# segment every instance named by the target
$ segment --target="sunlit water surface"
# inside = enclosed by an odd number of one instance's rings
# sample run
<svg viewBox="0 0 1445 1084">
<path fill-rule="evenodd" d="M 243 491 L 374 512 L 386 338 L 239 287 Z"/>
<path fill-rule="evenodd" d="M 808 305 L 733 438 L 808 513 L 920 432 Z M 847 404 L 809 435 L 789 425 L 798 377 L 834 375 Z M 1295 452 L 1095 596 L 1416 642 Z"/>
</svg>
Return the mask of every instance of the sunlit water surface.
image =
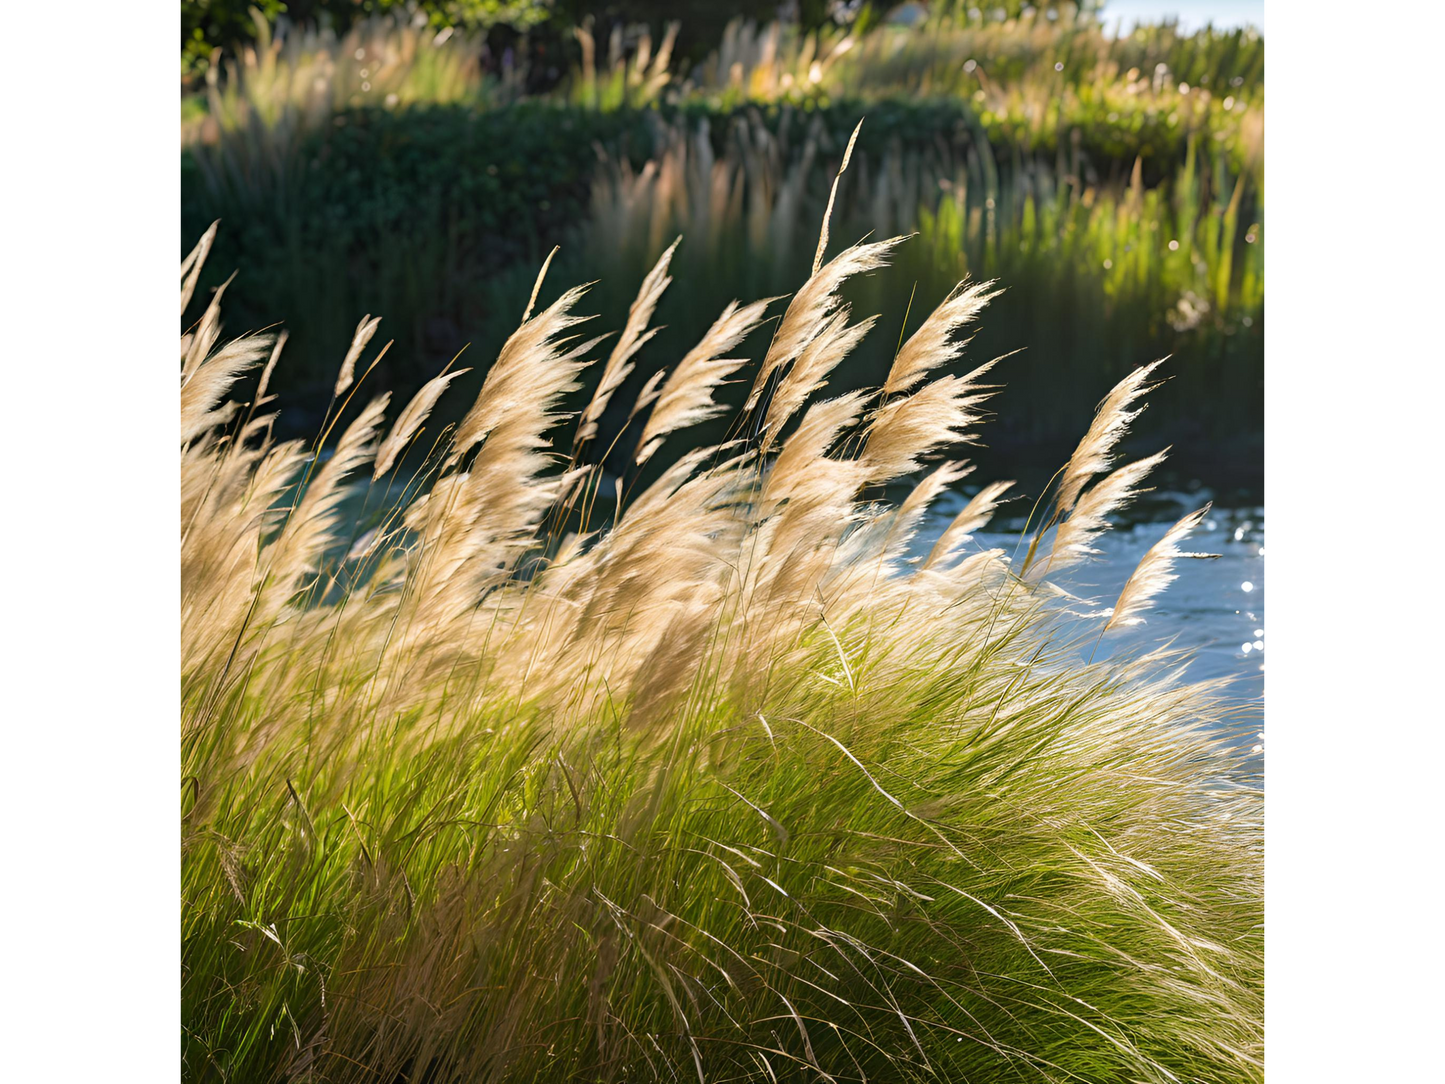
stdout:
<svg viewBox="0 0 1445 1084">
<path fill-rule="evenodd" d="M 1181 547 L 1187 550 L 1220 555 L 1214 560 L 1179 560 L 1174 567 L 1178 577 L 1144 614 L 1144 624 L 1111 631 L 1095 644 L 1102 617 L 1066 618 L 1062 632 L 1077 636 L 1081 656 L 1103 659 L 1115 653 L 1137 655 L 1168 644 L 1189 654 L 1186 676 L 1193 679 L 1226 679 L 1229 699 L 1236 701 L 1247 753 L 1263 754 L 1262 715 L 1267 637 L 1264 600 L 1265 529 L 1263 507 L 1213 508 L 1203 524 Z M 1142 518 L 1105 532 L 1094 545 L 1101 553 L 1087 563 L 1058 577 L 1062 586 L 1088 604 L 1068 608 L 1089 614 L 1112 606 L 1136 564 L 1178 518 L 1204 504 L 1208 494 L 1156 494 Z M 996 521 L 993 530 L 977 533 L 967 549 L 1001 548 L 1020 562 L 1024 551 L 1019 544 L 1023 517 Z M 968 497 L 950 494 L 938 501 L 912 552 L 924 553 Z"/>
</svg>

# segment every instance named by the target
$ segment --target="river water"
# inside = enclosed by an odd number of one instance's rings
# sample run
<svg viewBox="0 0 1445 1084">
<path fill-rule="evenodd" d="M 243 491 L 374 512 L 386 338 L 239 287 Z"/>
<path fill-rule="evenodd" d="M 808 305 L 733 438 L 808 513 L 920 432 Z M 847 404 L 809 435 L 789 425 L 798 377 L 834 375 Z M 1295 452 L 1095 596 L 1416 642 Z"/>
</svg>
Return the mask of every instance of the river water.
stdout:
<svg viewBox="0 0 1445 1084">
<path fill-rule="evenodd" d="M 1251 720 L 1246 751 L 1263 754 L 1262 719 L 1266 646 L 1264 591 L 1265 527 L 1263 507 L 1212 508 L 1204 523 L 1181 547 L 1187 550 L 1221 555 L 1215 560 L 1179 560 L 1174 567 L 1179 578 L 1154 600 L 1141 625 L 1112 631 L 1098 642 L 1096 659 L 1120 652 L 1139 654 L 1173 641 L 1173 648 L 1186 650 L 1192 657 L 1185 675 L 1194 679 L 1226 679 L 1228 694 Z M 1175 520 L 1203 505 L 1209 494 L 1157 493 L 1135 519 L 1105 532 L 1095 544 L 1101 555 L 1060 577 L 1062 587 L 1092 603 L 1084 611 L 1111 607 L 1132 570 Z M 969 545 L 984 549 L 998 547 L 1013 555 L 1018 547 L 1024 517 L 991 523 L 992 530 L 978 533 Z M 924 552 L 968 497 L 958 495 L 940 499 L 913 552 Z M 1085 656 L 1092 652 L 1100 618 L 1076 621 Z"/>
</svg>

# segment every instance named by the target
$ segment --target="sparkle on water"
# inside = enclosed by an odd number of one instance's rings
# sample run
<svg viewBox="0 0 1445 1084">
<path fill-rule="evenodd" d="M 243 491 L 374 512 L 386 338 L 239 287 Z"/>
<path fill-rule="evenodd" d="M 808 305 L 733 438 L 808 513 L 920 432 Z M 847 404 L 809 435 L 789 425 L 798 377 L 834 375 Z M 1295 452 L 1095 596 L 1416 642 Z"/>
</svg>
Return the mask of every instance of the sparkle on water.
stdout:
<svg viewBox="0 0 1445 1084">
<path fill-rule="evenodd" d="M 1172 646 L 1193 652 L 1186 675 L 1196 680 L 1228 678 L 1230 692 L 1252 712 L 1261 711 L 1264 683 L 1264 513 L 1260 507 L 1229 509 L 1216 507 L 1183 548 L 1221 555 L 1215 560 L 1180 560 L 1174 567 L 1179 578 L 1155 599 L 1142 624 L 1111 631 L 1099 641 L 1095 658 L 1102 659 L 1121 649 L 1137 654 L 1172 642 Z M 1146 521 L 1124 524 L 1104 533 L 1094 546 L 1102 552 L 1093 561 L 1062 575 L 1060 586 L 1089 603 L 1081 611 L 1096 611 L 1113 605 L 1123 584 L 1148 549 L 1160 540 L 1172 522 L 1208 501 L 1208 493 L 1154 493 L 1158 506 Z M 1023 523 L 997 521 L 991 530 L 976 535 L 967 549 L 1001 548 L 1013 554 Z M 955 494 L 940 500 L 929 526 L 915 543 L 925 553 L 938 533 L 967 500 L 967 494 Z M 1257 755 L 1262 753 L 1263 735 L 1250 732 L 1240 740 Z M 1098 618 L 1079 618 L 1079 630 L 1094 629 L 1087 641 L 1092 646 L 1098 626 Z"/>
</svg>

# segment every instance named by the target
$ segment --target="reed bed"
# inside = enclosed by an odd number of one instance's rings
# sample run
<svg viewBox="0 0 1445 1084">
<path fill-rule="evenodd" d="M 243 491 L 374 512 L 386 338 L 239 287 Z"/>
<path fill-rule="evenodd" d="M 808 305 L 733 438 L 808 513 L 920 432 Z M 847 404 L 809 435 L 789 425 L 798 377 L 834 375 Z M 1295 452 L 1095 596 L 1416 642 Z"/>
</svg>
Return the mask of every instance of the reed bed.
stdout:
<svg viewBox="0 0 1445 1084">
<path fill-rule="evenodd" d="M 295 173 L 304 168 L 303 149 L 308 137 L 330 125 L 338 114 L 367 107 L 401 111 L 416 106 L 493 108 L 520 96 L 516 73 L 486 74 L 481 65 L 483 42 L 477 34 L 434 28 L 425 23 L 392 16 L 368 18 L 341 36 L 330 30 L 269 23 L 258 15 L 256 43 L 207 67 L 204 90 L 182 99 L 182 145 L 198 168 L 202 182 L 215 194 L 223 193 L 240 206 L 285 200 Z"/>
<path fill-rule="evenodd" d="M 576 58 L 560 83 L 539 96 L 603 111 L 661 106 L 730 109 L 745 104 L 823 105 L 842 99 L 866 102 L 922 98 L 967 102 L 996 141 L 1054 144 L 1070 130 L 1106 131 L 1131 150 L 1178 143 L 1180 132 L 1201 132 L 1230 147 L 1243 140 L 1245 158 L 1257 151 L 1257 122 L 1263 103 L 1263 44 L 1254 30 L 1179 32 L 1175 23 L 1140 26 L 1116 37 L 1094 16 L 1065 9 L 994 20 L 944 12 L 918 26 L 876 25 L 860 33 L 834 27 L 805 34 L 793 23 L 730 21 L 714 51 L 692 68 L 675 61 L 674 45 L 681 24 L 669 23 L 656 38 L 649 27 L 613 27 L 604 48 L 586 25 L 575 27 Z M 482 36 L 392 16 L 372 16 L 344 34 L 257 20 L 257 42 L 209 67 L 204 91 L 184 98 L 183 142 L 193 145 L 213 144 L 270 131 L 282 142 L 300 126 L 319 127 L 338 111 L 369 106 L 400 110 L 428 104 L 492 108 L 527 96 L 528 74 L 508 52 L 493 58 Z"/>
<path fill-rule="evenodd" d="M 1173 22 L 1137 26 L 1116 36 L 1097 16 L 1068 7 L 998 19 L 960 9 L 940 11 L 915 26 L 874 25 L 860 33 L 837 28 L 804 33 L 790 23 L 755 24 L 739 20 L 730 23 L 716 52 L 679 82 L 679 94 L 723 102 L 805 102 L 842 98 L 869 101 L 909 98 L 964 100 L 976 107 L 982 123 L 996 141 L 1054 144 L 1069 129 L 1113 130 L 1136 146 L 1169 141 L 1171 131 L 1207 131 L 1210 138 L 1229 145 L 1253 139 L 1251 128 L 1263 102 L 1263 42 L 1257 30 L 1206 28 L 1184 35 Z"/>
<path fill-rule="evenodd" d="M 895 273 L 849 284 L 853 302 L 883 316 L 889 331 L 860 345 L 838 369 L 836 387 L 864 386 L 928 308 L 966 277 L 1000 279 L 1011 287 L 995 304 L 993 325 L 980 330 L 980 348 L 998 355 L 1027 344 L 1027 351 L 1009 361 L 1011 391 L 1000 429 L 1019 442 L 1046 442 L 1072 432 L 1077 405 L 1130 370 L 1139 356 L 1172 354 L 1177 393 L 1159 409 L 1177 431 L 1235 435 L 1261 423 L 1264 228 L 1261 192 L 1254 172 L 1233 172 L 1223 156 L 1191 148 L 1176 175 L 1164 186 L 1145 186 L 1139 162 L 1122 181 L 1099 176 L 1083 155 L 1055 154 L 996 161 L 987 139 L 917 148 L 895 139 L 857 149 L 837 195 L 835 232 L 850 239 L 908 233 L 914 239 L 899 251 Z M 821 217 L 843 146 L 835 146 L 818 118 L 796 111 L 770 127 L 757 118 L 737 117 L 720 140 L 707 123 L 657 125 L 658 153 L 638 167 L 623 156 L 605 155 L 592 189 L 588 224 L 563 245 L 558 272 L 582 279 L 589 267 L 610 266 L 626 281 L 638 279 L 679 234 L 686 238 L 674 257 L 678 282 L 667 295 L 663 341 L 671 352 L 686 349 L 686 337 L 732 297 L 780 294 L 808 273 L 812 249 L 806 224 Z M 490 296 L 495 311 L 515 311 L 530 288 L 529 276 L 520 270 L 497 281 Z M 628 292 L 604 280 L 595 291 L 601 310 L 617 320 L 630 300 Z M 506 332 L 497 325 L 486 336 L 499 341 Z"/>
<path fill-rule="evenodd" d="M 334 30 L 257 21 L 257 41 L 239 53 L 209 67 L 199 102 L 205 109 L 190 111 L 206 121 L 183 128 L 183 139 L 211 142 L 228 130 L 322 124 L 336 111 L 367 106 L 405 108 L 420 103 L 443 105 L 462 102 L 486 106 L 506 96 L 507 77 L 489 77 L 480 65 L 484 43 L 475 33 L 434 28 L 421 21 L 390 17 L 370 17 L 340 36 Z"/>
<path fill-rule="evenodd" d="M 290 27 L 212 69 L 207 101 L 183 124 L 183 223 L 192 236 L 218 217 L 227 223 L 215 266 L 248 268 L 256 281 L 231 307 L 248 327 L 288 320 L 296 359 L 278 375 L 278 389 L 309 424 L 324 411 L 329 356 L 343 345 L 358 311 L 385 311 L 402 347 L 381 366 L 385 382 L 409 394 L 468 341 L 494 352 L 530 289 L 531 270 L 556 243 L 564 246 L 559 269 L 579 280 L 601 276 L 599 312 L 624 313 L 634 282 L 679 232 L 689 237 L 677 257 L 693 269 L 668 296 L 666 324 L 690 335 L 729 298 L 786 292 L 805 270 L 808 244 L 789 245 L 797 220 L 817 220 L 843 148 L 861 113 L 871 118 L 839 201 L 841 235 L 919 233 L 872 306 L 902 321 L 912 295 L 934 301 L 965 275 L 1006 278 L 1011 286 L 983 340 L 998 353 L 1027 341 L 1015 388 L 1056 388 L 1048 402 L 1024 402 L 1004 417 L 1009 438 L 1067 443 L 1072 405 L 1146 355 L 1176 354 L 1182 384 L 1213 390 L 1199 414 L 1169 419 L 1221 447 L 1262 420 L 1262 43 L 1248 32 L 1182 34 L 1166 23 L 1113 37 L 1095 20 L 1061 11 L 999 20 L 943 11 L 924 25 L 802 35 L 785 25 L 731 25 L 711 60 L 687 69 L 674 57 L 672 32 L 614 32 L 605 42 L 578 28 L 578 68 L 550 93 L 524 94 L 524 72 L 483 63 L 480 39 L 387 20 L 366 21 L 344 38 Z M 701 231 L 693 222 L 723 184 L 729 194 Z M 850 370 L 881 364 L 880 347 L 868 342 Z M 681 331 L 667 330 L 663 341 L 682 350 Z M 712 146 L 692 153 L 701 126 Z"/>
<path fill-rule="evenodd" d="M 1117 600 L 1082 600 L 1055 587 L 1052 577 L 1081 562 L 1161 457 L 1118 465 L 1119 443 L 1159 372 L 1140 368 L 1110 391 L 1012 554 L 971 542 L 1008 491 L 985 486 L 937 539 L 917 538 L 927 506 L 968 472 L 956 452 L 975 437 L 997 370 L 961 355 L 996 286 L 962 282 L 902 343 L 873 388 L 836 394 L 829 377 L 873 327 L 841 294 L 848 280 L 879 273 L 907 246 L 900 237 L 829 248 L 827 221 L 810 268 L 793 296 L 725 306 L 699 341 L 659 376 L 641 377 L 659 303 L 678 277 L 670 248 L 644 279 L 619 336 L 592 336 L 582 287 L 553 296 L 542 277 L 458 425 L 434 422 L 456 368 L 441 372 L 400 412 L 369 383 L 386 348 L 370 316 L 357 326 L 315 441 L 274 441 L 268 385 L 289 359 L 271 333 L 220 342 L 220 291 L 181 338 L 183 1067 L 190 1080 L 1253 1080 L 1262 1078 L 1260 795 L 1235 750 L 1235 708 L 1220 688 L 1185 682 L 1171 653 L 1092 663 L 1092 638 L 1143 616 L 1182 558 L 1191 518 L 1165 533 Z M 631 468 L 605 479 L 584 453 L 609 402 L 630 404 Z M 718 387 L 740 380 L 750 400 L 723 440 L 688 452 L 687 428 L 719 413 Z M 215 232 L 182 264 L 183 317 Z M 1059 634 L 1065 611 L 1092 613 L 1088 642 Z M 572 412 L 565 398 L 585 382 L 592 398 Z M 902 481 L 908 498 L 888 504 L 875 496 Z M 253 392 L 228 398 L 256 370 Z"/>
<path fill-rule="evenodd" d="M 1195 295 L 1194 307 L 1237 321 L 1262 311 L 1262 196 L 1256 167 L 1237 172 L 1207 145 L 1190 143 L 1180 169 L 1162 186 L 1146 187 L 1139 159 L 1123 179 L 1111 179 L 1080 153 L 1013 155 L 1001 161 L 985 138 L 916 147 L 895 138 L 857 152 L 837 210 L 850 232 L 917 233 L 942 278 L 954 281 L 966 274 L 989 277 L 1043 261 L 1066 273 L 1096 276 L 1108 300 L 1154 286 L 1158 298 Z M 687 233 L 699 258 L 715 266 L 719 248 L 738 238 L 751 250 L 741 265 L 779 267 L 784 282 L 807 257 L 806 222 L 828 199 L 831 175 L 846 147 L 833 143 L 819 118 L 785 110 L 774 126 L 747 114 L 733 118 L 717 141 L 708 122 L 655 124 L 656 153 L 638 168 L 625 156 L 603 153 L 600 171 L 592 186 L 591 221 L 584 238 L 599 251 L 638 251 L 649 264 L 678 231 Z"/>
</svg>

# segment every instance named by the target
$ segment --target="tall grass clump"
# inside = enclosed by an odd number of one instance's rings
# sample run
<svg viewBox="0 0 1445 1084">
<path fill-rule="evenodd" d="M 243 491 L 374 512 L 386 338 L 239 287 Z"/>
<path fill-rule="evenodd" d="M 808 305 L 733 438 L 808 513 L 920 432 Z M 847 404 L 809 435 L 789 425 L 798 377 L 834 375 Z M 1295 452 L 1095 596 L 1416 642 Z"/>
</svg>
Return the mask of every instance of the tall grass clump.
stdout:
<svg viewBox="0 0 1445 1084">
<path fill-rule="evenodd" d="M 653 311 L 676 275 L 671 248 L 646 277 L 619 338 L 590 335 L 580 286 L 551 297 L 542 278 L 458 425 L 428 425 L 457 369 L 443 370 L 398 412 L 369 382 L 381 352 L 375 319 L 359 324 L 315 441 L 273 441 L 267 389 L 285 345 L 266 333 L 220 342 L 220 291 L 181 339 L 183 1063 L 187 1080 L 863 1080 L 1230 1081 L 1262 1079 L 1260 795 L 1236 757 L 1223 690 L 1182 680 L 1176 655 L 1091 662 L 1094 638 L 1138 619 L 1169 580 L 1195 516 L 1162 537 L 1118 600 L 1083 601 L 1053 586 L 1053 575 L 1082 561 L 1161 456 L 1118 466 L 1118 447 L 1155 370 L 1139 369 L 1107 396 L 1013 554 L 973 543 L 1007 488 L 986 486 L 936 540 L 917 537 L 928 504 L 968 473 L 955 449 L 975 439 L 998 369 L 959 361 L 993 285 L 962 283 L 903 342 L 873 388 L 832 394 L 829 377 L 873 327 L 839 294 L 848 279 L 884 269 L 902 239 L 868 240 L 827 256 L 827 231 L 792 298 L 727 304 L 676 364 L 641 382 L 633 360 L 652 345 Z M 628 471 L 612 480 L 584 464 L 603 396 L 630 401 Z M 680 454 L 683 430 L 718 413 L 717 389 L 736 380 L 750 401 L 723 441 Z M 214 232 L 182 266 L 184 314 Z M 1087 641 L 1063 634 L 1065 611 L 1092 613 Z M 261 370 L 249 397 L 227 399 L 245 373 Z M 594 398 L 574 416 L 565 397 L 590 387 Z M 900 504 L 875 499 L 899 481 L 910 487 Z"/>
</svg>

